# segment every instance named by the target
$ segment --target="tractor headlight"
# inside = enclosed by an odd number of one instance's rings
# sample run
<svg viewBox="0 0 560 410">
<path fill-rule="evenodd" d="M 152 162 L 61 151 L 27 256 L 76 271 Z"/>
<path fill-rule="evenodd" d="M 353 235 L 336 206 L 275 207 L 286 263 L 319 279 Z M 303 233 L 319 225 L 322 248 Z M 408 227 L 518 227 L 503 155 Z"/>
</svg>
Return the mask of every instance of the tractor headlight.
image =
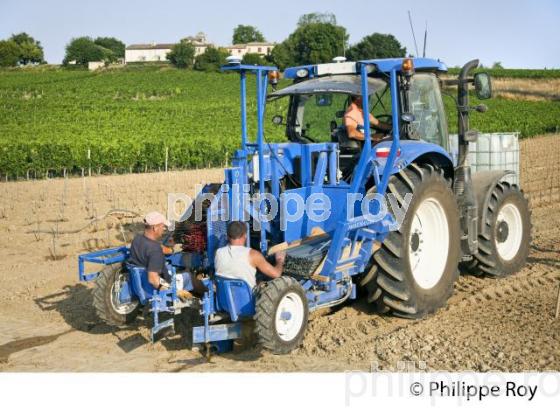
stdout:
<svg viewBox="0 0 560 410">
<path fill-rule="evenodd" d="M 304 78 L 308 76 L 308 69 L 303 68 L 296 70 L 296 76 L 299 78 Z"/>
</svg>

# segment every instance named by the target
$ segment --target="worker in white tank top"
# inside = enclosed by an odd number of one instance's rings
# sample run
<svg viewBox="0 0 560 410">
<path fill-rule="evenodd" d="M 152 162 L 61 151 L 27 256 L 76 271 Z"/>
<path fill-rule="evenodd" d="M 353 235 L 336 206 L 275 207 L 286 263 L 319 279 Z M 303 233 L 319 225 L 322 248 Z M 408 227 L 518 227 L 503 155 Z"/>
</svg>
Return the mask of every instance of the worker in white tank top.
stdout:
<svg viewBox="0 0 560 410">
<path fill-rule="evenodd" d="M 228 241 L 228 245 L 217 250 L 215 257 L 215 271 L 218 276 L 228 278 L 244 280 L 253 289 L 256 285 L 256 273 L 257 269 L 265 275 L 271 278 L 276 278 L 281 276 L 285 258 L 285 253 L 276 253 L 276 266 L 270 264 L 260 252 L 245 246 L 247 237 L 247 228 L 245 222 L 235 221 L 229 224 L 227 229 Z"/>
</svg>

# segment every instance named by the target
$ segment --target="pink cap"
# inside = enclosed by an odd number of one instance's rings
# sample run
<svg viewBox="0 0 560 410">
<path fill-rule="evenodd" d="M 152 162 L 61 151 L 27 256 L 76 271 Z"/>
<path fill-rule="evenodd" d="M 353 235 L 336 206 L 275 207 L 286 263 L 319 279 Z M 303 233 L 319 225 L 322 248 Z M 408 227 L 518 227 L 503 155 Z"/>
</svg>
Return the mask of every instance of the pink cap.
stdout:
<svg viewBox="0 0 560 410">
<path fill-rule="evenodd" d="M 160 213 L 156 211 L 154 211 L 149 213 L 145 215 L 144 222 L 148 225 L 154 225 L 163 224 L 168 227 L 170 226 L 170 222 Z"/>
</svg>

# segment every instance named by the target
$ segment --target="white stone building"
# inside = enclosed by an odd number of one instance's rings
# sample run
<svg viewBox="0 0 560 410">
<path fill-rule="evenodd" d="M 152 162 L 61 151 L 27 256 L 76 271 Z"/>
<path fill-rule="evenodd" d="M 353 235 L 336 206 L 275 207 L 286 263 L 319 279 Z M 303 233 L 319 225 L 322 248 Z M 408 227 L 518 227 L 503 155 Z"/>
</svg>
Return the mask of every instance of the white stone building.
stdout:
<svg viewBox="0 0 560 410">
<path fill-rule="evenodd" d="M 149 44 L 132 44 L 126 47 L 125 52 L 125 63 L 136 62 L 150 62 L 167 61 L 167 55 L 171 50 L 175 43 L 153 43 Z M 181 40 L 190 41 L 195 47 L 195 56 L 204 53 L 207 48 L 213 45 L 208 42 L 205 33 L 199 33 L 195 36 L 190 36 Z"/>
<path fill-rule="evenodd" d="M 225 47 L 229 52 L 231 54 L 229 55 L 242 57 L 246 54 L 250 53 L 259 54 L 265 56 L 269 54 L 275 46 L 275 43 L 261 42 L 252 42 L 245 44 L 236 44 L 231 46 Z"/>
<path fill-rule="evenodd" d="M 167 53 L 169 53 L 174 44 L 159 44 L 154 43 L 150 44 L 133 44 L 126 47 L 125 52 L 125 63 L 138 62 L 150 62 L 167 61 Z"/>
</svg>

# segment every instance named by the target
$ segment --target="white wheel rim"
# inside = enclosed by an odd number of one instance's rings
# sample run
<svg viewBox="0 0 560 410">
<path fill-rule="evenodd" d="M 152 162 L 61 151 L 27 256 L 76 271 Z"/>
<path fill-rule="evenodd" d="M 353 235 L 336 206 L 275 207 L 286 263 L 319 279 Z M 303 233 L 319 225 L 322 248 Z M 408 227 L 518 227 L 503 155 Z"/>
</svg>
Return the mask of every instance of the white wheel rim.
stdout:
<svg viewBox="0 0 560 410">
<path fill-rule="evenodd" d="M 138 300 L 133 300 L 127 303 L 121 303 L 119 300 L 119 295 L 122 285 L 124 281 L 124 277 L 122 273 L 120 273 L 111 288 L 111 304 L 114 311 L 121 315 L 125 315 L 131 313 L 136 308 L 138 304 Z"/>
<path fill-rule="evenodd" d="M 278 335 L 282 340 L 287 342 L 293 340 L 299 333 L 303 324 L 304 316 L 304 307 L 303 302 L 298 294 L 291 292 L 283 297 L 279 303 L 278 306 L 275 317 L 275 324 Z"/>
<path fill-rule="evenodd" d="M 523 234 L 523 224 L 520 211 L 514 204 L 509 203 L 503 206 L 499 211 L 496 224 L 496 228 L 498 231 L 495 236 L 495 242 L 498 253 L 502 259 L 508 261 L 513 259 L 517 254 L 521 245 Z M 505 239 L 500 237 L 505 234 Z M 505 228 L 507 231 L 503 232 Z"/>
<path fill-rule="evenodd" d="M 448 257 L 450 240 L 447 216 L 440 202 L 434 198 L 426 198 L 418 207 L 412 221 L 408 245 L 410 268 L 414 279 L 421 288 L 429 289 L 435 286 L 441 278 L 444 272 Z"/>
</svg>

